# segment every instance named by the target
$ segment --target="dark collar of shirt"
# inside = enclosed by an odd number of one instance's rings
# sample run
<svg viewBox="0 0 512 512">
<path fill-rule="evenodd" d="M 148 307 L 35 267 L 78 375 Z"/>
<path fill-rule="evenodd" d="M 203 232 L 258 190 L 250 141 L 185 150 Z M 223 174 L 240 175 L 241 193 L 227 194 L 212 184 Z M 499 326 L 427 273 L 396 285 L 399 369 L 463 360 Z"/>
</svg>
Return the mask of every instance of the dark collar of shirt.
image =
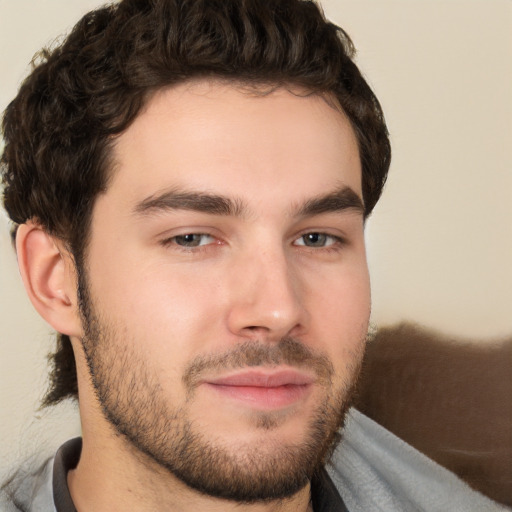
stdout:
<svg viewBox="0 0 512 512">
<path fill-rule="evenodd" d="M 67 473 L 76 467 L 80 458 L 82 446 L 82 442 L 81 438 L 75 438 L 65 443 L 58 451 L 55 457 L 53 473 L 53 488 L 54 500 L 57 512 L 77 512 L 72 500 L 67 483 Z M 312 479 L 311 486 L 311 496 L 314 512 L 348 512 L 339 493 L 325 469 L 323 469 Z"/>
</svg>

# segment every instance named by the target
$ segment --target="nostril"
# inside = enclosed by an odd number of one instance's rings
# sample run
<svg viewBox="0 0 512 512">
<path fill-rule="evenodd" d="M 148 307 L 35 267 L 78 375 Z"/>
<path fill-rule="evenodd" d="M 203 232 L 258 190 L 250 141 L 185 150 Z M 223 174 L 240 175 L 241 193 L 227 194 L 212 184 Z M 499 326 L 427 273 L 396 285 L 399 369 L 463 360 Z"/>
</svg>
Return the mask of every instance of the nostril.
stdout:
<svg viewBox="0 0 512 512">
<path fill-rule="evenodd" d="M 268 328 L 261 326 L 249 326 L 245 327 L 246 330 L 255 331 L 265 330 L 269 330 Z"/>
</svg>

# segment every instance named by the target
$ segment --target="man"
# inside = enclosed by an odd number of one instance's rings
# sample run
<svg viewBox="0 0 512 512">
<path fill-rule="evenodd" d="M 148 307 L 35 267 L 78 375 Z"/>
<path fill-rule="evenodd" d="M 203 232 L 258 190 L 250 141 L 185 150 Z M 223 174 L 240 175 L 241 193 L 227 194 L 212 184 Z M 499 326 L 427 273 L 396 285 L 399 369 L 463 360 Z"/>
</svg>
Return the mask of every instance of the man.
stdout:
<svg viewBox="0 0 512 512">
<path fill-rule="evenodd" d="M 12 219 L 21 276 L 34 307 L 59 334 L 51 387 L 44 401 L 48 406 L 68 397 L 78 397 L 83 437 L 64 444 L 54 458 L 29 478 L 12 480 L 4 489 L 19 509 L 44 511 L 187 510 L 321 511 L 338 510 L 499 510 L 498 506 L 463 485 L 460 481 L 354 410 L 342 430 L 362 359 L 370 309 L 369 281 L 364 246 L 364 223 L 381 194 L 390 162 L 389 140 L 379 103 L 352 61 L 353 47 L 346 33 L 326 21 L 314 3 L 295 0 L 124 1 L 86 15 L 61 46 L 43 57 L 5 113 L 3 158 L 4 206 Z M 345 439 L 334 454 L 341 433 Z"/>
</svg>

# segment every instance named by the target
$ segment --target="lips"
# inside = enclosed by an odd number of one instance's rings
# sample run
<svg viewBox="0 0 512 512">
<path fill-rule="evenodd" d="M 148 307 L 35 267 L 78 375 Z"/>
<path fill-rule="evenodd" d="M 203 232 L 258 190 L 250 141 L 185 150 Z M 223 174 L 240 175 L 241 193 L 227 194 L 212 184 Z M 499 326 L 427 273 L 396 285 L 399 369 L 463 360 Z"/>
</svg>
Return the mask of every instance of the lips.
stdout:
<svg viewBox="0 0 512 512">
<path fill-rule="evenodd" d="M 290 369 L 272 370 L 246 370 L 233 374 L 206 380 L 204 383 L 207 388 L 227 399 L 241 402 L 252 408 L 265 410 L 278 409 L 290 406 L 306 398 L 310 391 L 315 380 L 314 376 L 308 373 Z"/>
<path fill-rule="evenodd" d="M 307 385 L 314 383 L 314 378 L 310 375 L 306 373 L 294 370 L 280 370 L 275 372 L 259 370 L 252 370 L 209 380 L 208 383 L 216 385 L 233 386 L 267 387 L 268 388 L 290 385 Z"/>
</svg>

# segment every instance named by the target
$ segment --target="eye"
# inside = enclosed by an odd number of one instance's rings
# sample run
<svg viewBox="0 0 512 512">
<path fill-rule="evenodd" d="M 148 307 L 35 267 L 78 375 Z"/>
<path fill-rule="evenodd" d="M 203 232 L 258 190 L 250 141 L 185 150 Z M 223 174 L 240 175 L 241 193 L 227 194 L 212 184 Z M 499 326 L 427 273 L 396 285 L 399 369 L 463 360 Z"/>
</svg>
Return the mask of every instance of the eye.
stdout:
<svg viewBox="0 0 512 512">
<path fill-rule="evenodd" d="M 199 233 L 187 233 L 187 234 L 175 236 L 165 242 L 168 244 L 173 244 L 188 248 L 192 248 L 207 245 L 213 243 L 214 239 L 211 235 Z"/>
<path fill-rule="evenodd" d="M 310 247 L 315 248 L 321 248 L 331 246 L 340 240 L 338 238 L 324 233 L 316 232 L 312 232 L 303 235 L 295 241 L 295 245 Z"/>
</svg>

